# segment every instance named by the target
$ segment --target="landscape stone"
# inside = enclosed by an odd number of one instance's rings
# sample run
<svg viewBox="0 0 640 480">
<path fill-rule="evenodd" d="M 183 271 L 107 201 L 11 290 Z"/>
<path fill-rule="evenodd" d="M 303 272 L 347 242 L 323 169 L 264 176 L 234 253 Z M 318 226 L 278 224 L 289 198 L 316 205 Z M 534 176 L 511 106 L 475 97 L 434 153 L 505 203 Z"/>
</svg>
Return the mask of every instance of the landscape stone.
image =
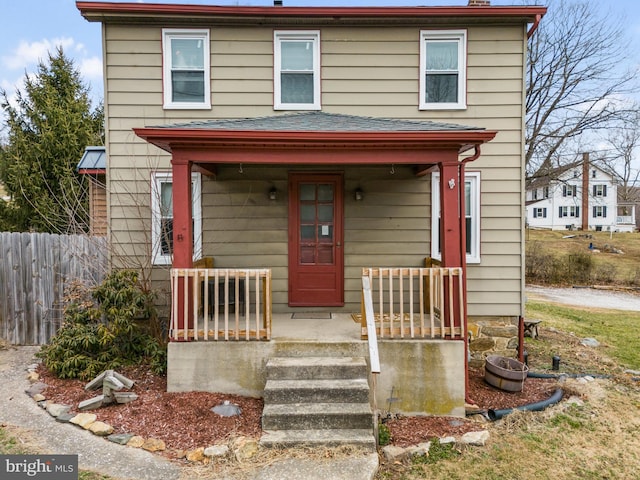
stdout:
<svg viewBox="0 0 640 480">
<path fill-rule="evenodd" d="M 495 342 L 492 338 L 488 337 L 482 337 L 472 340 L 469 344 L 469 349 L 473 352 L 481 352 L 493 349 L 495 346 Z"/>
<path fill-rule="evenodd" d="M 447 444 L 455 444 L 456 442 L 456 441 L 455 437 L 451 436 L 447 436 L 439 439 L 439 443 L 442 445 Z"/>
<path fill-rule="evenodd" d="M 34 383 L 38 381 L 40 377 L 39 374 L 34 371 L 30 371 L 27 376 L 27 378 L 30 382 Z"/>
<path fill-rule="evenodd" d="M 238 461 L 246 460 L 254 456 L 258 451 L 258 441 L 244 437 L 239 437 L 234 440 L 233 445 L 235 456 Z"/>
<path fill-rule="evenodd" d="M 589 347 L 598 347 L 600 346 L 600 342 L 594 338 L 583 338 L 580 343 L 581 345 Z"/>
<path fill-rule="evenodd" d="M 66 413 L 62 413 L 56 417 L 56 421 L 63 423 L 69 423 L 72 418 L 74 418 L 75 414 L 70 414 L 72 413 L 64 412 Z"/>
<path fill-rule="evenodd" d="M 108 436 L 107 437 L 108 440 L 114 443 L 116 443 L 122 445 L 126 445 L 131 439 L 135 435 L 127 433 L 123 433 L 121 434 L 112 434 Z"/>
<path fill-rule="evenodd" d="M 69 422 L 77 425 L 85 429 L 88 429 L 90 425 L 96 421 L 97 417 L 95 414 L 85 413 L 80 413 L 73 417 Z"/>
<path fill-rule="evenodd" d="M 28 395 L 32 397 L 37 394 L 41 394 L 46 388 L 47 386 L 45 383 L 39 382 L 31 385 L 25 392 Z"/>
<path fill-rule="evenodd" d="M 159 451 L 164 451 L 166 448 L 164 441 L 158 439 L 150 438 L 149 438 L 142 444 L 141 448 L 148 451 L 152 452 Z"/>
<path fill-rule="evenodd" d="M 48 405 L 47 403 L 46 409 L 49 414 L 54 417 L 58 417 L 60 414 L 64 413 L 68 413 L 71 407 L 67 405 L 53 403 L 49 403 Z"/>
<path fill-rule="evenodd" d="M 100 421 L 97 421 L 89 426 L 88 430 L 94 434 L 100 436 L 107 436 L 113 433 L 114 429 L 111 425 L 105 423 Z"/>
<path fill-rule="evenodd" d="M 126 445 L 131 447 L 140 448 L 145 443 L 145 439 L 143 437 L 135 435 L 128 441 Z"/>
<path fill-rule="evenodd" d="M 481 430 L 483 431 L 469 432 L 464 434 L 460 439 L 461 443 L 469 445 L 478 446 L 484 446 L 488 440 L 490 436 L 489 432 L 486 430 Z"/>
<path fill-rule="evenodd" d="M 227 445 L 214 445 L 206 448 L 203 453 L 205 457 L 221 457 L 225 456 L 229 453 L 230 449 Z"/>
<path fill-rule="evenodd" d="M 425 443 L 421 443 L 417 445 L 410 447 L 409 447 L 408 451 L 410 455 L 428 455 L 431 444 L 431 442 L 427 442 Z"/>
<path fill-rule="evenodd" d="M 514 325 L 509 326 L 504 326 L 500 327 L 496 326 L 487 326 L 483 327 L 483 335 L 491 337 L 503 337 L 510 338 L 518 335 L 518 327 Z"/>
<path fill-rule="evenodd" d="M 194 450 L 187 451 L 186 456 L 186 460 L 192 462 L 201 462 L 205 459 L 204 452 L 204 448 L 202 447 Z"/>
<path fill-rule="evenodd" d="M 80 410 L 88 410 L 95 409 L 101 407 L 105 403 L 105 399 L 104 395 L 98 395 L 98 396 L 85 400 L 79 403 L 78 408 Z"/>
<path fill-rule="evenodd" d="M 33 395 L 33 397 L 32 397 L 34 401 L 39 402 L 46 400 L 46 397 L 40 393 L 36 393 L 38 394 Z"/>
<path fill-rule="evenodd" d="M 408 455 L 407 450 L 401 447 L 396 446 L 392 445 L 387 445 L 382 448 L 382 452 L 386 460 L 390 462 L 397 461 L 401 460 Z"/>
</svg>

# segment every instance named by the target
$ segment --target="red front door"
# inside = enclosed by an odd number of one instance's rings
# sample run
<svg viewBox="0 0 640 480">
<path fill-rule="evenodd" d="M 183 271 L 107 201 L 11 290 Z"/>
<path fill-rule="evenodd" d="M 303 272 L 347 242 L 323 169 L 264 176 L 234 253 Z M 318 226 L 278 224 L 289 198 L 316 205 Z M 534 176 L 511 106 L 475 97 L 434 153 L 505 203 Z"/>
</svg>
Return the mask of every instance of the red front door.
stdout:
<svg viewBox="0 0 640 480">
<path fill-rule="evenodd" d="M 289 306 L 344 306 L 343 235 L 343 179 L 341 174 L 322 174 L 297 173 L 290 174 L 289 183 Z"/>
</svg>

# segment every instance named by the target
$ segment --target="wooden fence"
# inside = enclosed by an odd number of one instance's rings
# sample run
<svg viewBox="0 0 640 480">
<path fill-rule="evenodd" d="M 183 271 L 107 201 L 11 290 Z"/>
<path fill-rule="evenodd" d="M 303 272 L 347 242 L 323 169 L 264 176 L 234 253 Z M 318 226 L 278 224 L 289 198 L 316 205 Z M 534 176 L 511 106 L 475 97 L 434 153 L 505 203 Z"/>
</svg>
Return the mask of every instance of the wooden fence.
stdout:
<svg viewBox="0 0 640 480">
<path fill-rule="evenodd" d="M 80 281 L 89 286 L 97 285 L 103 280 L 107 267 L 107 251 L 106 238 L 75 235 L 60 235 L 41 233 L 16 233 L 0 232 L 0 337 L 14 345 L 39 345 L 47 343 L 61 325 L 65 291 L 72 281 Z"/>
</svg>

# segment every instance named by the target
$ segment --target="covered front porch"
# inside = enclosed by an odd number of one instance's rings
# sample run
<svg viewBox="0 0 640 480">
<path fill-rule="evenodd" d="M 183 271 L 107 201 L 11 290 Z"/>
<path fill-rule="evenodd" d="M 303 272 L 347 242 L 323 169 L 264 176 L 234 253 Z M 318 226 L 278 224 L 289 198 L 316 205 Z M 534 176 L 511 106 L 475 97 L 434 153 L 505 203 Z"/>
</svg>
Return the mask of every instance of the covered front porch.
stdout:
<svg viewBox="0 0 640 480">
<path fill-rule="evenodd" d="M 338 347 L 338 356 L 353 353 L 367 357 L 367 317 L 375 326 L 382 366 L 391 377 L 376 388 L 376 398 L 385 399 L 402 383 L 415 390 L 420 403 L 433 396 L 433 385 L 443 392 L 460 391 L 446 412 L 459 411 L 464 402 L 466 361 L 466 268 L 465 165 L 480 157 L 480 147 L 497 133 L 478 128 L 430 122 L 404 121 L 311 112 L 251 119 L 221 120 L 135 129 L 137 135 L 170 153 L 173 185 L 171 323 L 169 353 L 170 389 L 206 389 L 259 395 L 266 359 L 300 349 L 323 349 L 319 345 Z M 254 225 L 267 217 L 281 225 L 270 237 L 280 239 L 285 260 L 271 264 L 259 253 L 246 253 L 231 240 L 202 252 L 215 258 L 216 268 L 195 267 L 192 204 L 192 172 L 198 172 L 213 180 L 220 190 L 234 175 L 233 167 L 238 176 L 250 168 L 271 174 L 269 182 L 280 182 L 279 191 L 286 206 L 276 202 L 252 211 Z M 349 204 L 345 192 L 353 191 L 354 180 L 366 182 L 368 174 L 385 169 L 392 178 L 388 180 L 379 175 L 374 180 L 382 193 L 387 189 L 402 203 Z M 404 179 L 430 178 L 430 172 L 438 172 L 437 197 L 440 212 L 432 212 L 432 203 L 423 185 L 405 194 Z M 439 265 L 424 265 L 424 257 L 430 254 L 428 222 L 439 233 Z M 357 307 L 358 298 L 365 298 L 361 278 L 370 279 L 373 313 L 365 316 L 365 306 Z M 442 411 L 413 403 L 402 410 L 420 412 Z M 405 235 L 411 235 L 412 260 L 403 255 Z M 304 313 L 332 313 L 332 319 L 304 319 Z M 356 338 L 333 341 L 328 339 L 343 330 Z M 370 251 L 377 254 L 385 269 L 371 264 Z M 358 233 L 349 233 L 350 222 L 357 222 Z M 323 322 L 335 320 L 342 324 L 334 329 Z M 420 220 L 420 227 L 413 225 L 407 214 Z M 315 338 L 296 338 L 312 332 Z M 400 223 L 405 233 L 394 233 Z M 357 220 L 347 212 L 360 212 Z M 260 231 L 252 228 L 252 234 L 261 237 Z M 203 207 L 203 219 L 210 215 Z M 268 217 L 278 210 L 280 217 Z"/>
</svg>

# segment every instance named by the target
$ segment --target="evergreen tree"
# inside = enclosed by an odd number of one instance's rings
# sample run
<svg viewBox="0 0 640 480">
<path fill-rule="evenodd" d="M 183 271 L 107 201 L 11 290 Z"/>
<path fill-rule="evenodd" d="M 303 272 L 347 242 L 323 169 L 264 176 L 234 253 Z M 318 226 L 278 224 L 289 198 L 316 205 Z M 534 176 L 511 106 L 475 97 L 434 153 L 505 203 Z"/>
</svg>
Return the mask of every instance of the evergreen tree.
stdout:
<svg viewBox="0 0 640 480">
<path fill-rule="evenodd" d="M 6 91 L 0 91 L 0 104 L 6 115 L 6 143 L 0 147 L 0 181 L 11 198 L 10 202 L 0 207 L 0 226 L 7 230 L 59 233 L 81 233 L 88 229 L 88 195 L 87 180 L 77 173 L 76 166 L 86 146 L 103 144 L 103 109 L 101 105 L 92 110 L 89 93 L 72 61 L 65 56 L 62 48 L 58 48 L 55 54 L 48 54 L 48 63 L 40 62 L 35 75 L 25 75 L 24 92 L 18 91 L 15 105 L 10 102 Z"/>
</svg>

